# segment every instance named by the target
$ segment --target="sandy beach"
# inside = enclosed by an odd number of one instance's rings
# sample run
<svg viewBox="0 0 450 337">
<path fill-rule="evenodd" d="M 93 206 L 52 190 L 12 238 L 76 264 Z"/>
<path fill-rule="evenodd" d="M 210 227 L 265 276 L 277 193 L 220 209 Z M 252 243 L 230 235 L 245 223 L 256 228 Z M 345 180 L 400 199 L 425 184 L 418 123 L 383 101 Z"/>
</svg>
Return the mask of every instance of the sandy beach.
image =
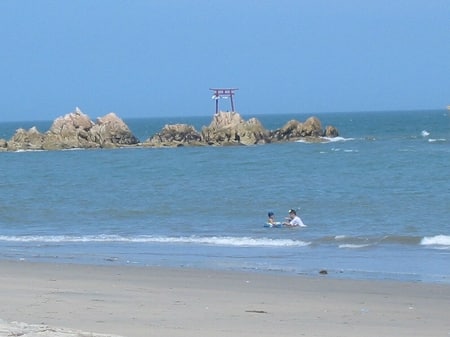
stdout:
<svg viewBox="0 0 450 337">
<path fill-rule="evenodd" d="M 363 281 L 332 279 L 326 275 L 313 277 L 187 269 L 171 269 L 150 267 L 73 265 L 1 261 L 0 290 L 0 336 L 104 337 L 193 336 L 374 336 L 449 336 L 450 285 L 380 281 Z"/>
</svg>

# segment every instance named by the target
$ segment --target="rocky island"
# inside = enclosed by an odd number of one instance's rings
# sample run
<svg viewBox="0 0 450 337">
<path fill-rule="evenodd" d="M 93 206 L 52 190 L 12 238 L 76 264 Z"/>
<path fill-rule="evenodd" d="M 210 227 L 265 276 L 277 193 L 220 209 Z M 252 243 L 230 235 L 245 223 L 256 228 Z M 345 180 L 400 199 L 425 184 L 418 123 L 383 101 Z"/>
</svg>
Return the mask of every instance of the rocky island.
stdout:
<svg viewBox="0 0 450 337">
<path fill-rule="evenodd" d="M 10 140 L 0 139 L 0 151 L 39 150 L 57 150 L 81 148 L 88 149 L 99 148 L 144 147 L 212 146 L 241 145 L 251 145 L 294 141 L 302 139 L 312 142 L 322 141 L 324 137 L 335 137 L 339 135 L 338 130 L 332 126 L 328 126 L 323 130 L 320 120 L 315 117 L 310 117 L 304 122 L 293 120 L 287 122 L 282 128 L 275 130 L 266 130 L 258 119 L 252 118 L 246 121 L 236 112 L 219 112 L 215 114 L 209 126 L 203 126 L 201 131 L 197 131 L 192 125 L 184 124 L 177 124 L 165 125 L 161 131 L 141 142 L 133 134 L 127 125 L 114 112 L 98 118 L 95 123 L 77 107 L 73 112 L 54 120 L 49 130 L 42 134 L 35 126 L 28 130 L 18 129 Z"/>
</svg>

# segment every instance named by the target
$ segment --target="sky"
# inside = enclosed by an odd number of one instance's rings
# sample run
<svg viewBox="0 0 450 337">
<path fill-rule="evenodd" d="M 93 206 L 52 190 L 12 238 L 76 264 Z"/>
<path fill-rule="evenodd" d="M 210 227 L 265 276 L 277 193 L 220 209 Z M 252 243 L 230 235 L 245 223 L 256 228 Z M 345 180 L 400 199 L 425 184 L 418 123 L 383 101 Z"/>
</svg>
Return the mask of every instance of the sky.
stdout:
<svg viewBox="0 0 450 337">
<path fill-rule="evenodd" d="M 79 108 L 93 119 L 113 111 L 121 118 L 180 116 L 206 116 L 216 111 L 210 88 L 237 88 L 234 109 L 243 115 L 400 110 L 443 109 L 450 104 L 450 0 L 440 0 L 186 0 L 76 0 L 0 0 L 0 121 L 53 120 Z M 220 109 L 226 111 L 231 109 L 228 100 L 220 99 Z"/>
</svg>

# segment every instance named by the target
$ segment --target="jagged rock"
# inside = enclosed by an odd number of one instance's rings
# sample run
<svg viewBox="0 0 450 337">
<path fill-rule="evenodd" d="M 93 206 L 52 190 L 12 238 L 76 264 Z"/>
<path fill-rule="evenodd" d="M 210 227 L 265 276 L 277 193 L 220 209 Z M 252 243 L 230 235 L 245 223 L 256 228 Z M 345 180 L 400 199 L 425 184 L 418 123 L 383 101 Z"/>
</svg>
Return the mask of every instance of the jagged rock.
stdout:
<svg viewBox="0 0 450 337">
<path fill-rule="evenodd" d="M 65 115 L 66 116 L 56 118 L 53 123 L 49 131 L 56 134 L 59 134 L 64 137 L 71 136 L 76 133 L 77 130 L 82 130 L 89 131 L 94 124 L 87 115 L 82 112 L 77 106 L 75 111 Z"/>
<path fill-rule="evenodd" d="M 339 136 L 339 133 L 337 128 L 333 126 L 327 126 L 325 132 L 325 137 L 334 138 Z"/>
<path fill-rule="evenodd" d="M 44 135 L 38 131 L 36 127 L 33 127 L 28 130 L 22 129 L 24 128 L 19 128 L 15 133 L 9 142 L 7 142 L 7 146 L 8 150 L 12 151 L 23 150 L 42 150 L 42 145 L 44 141 Z"/>
<path fill-rule="evenodd" d="M 47 133 L 43 147 L 47 149 L 87 148 L 112 148 L 124 145 L 133 145 L 138 143 L 139 141 L 132 133 L 126 124 L 118 117 L 114 113 L 110 113 L 102 117 L 98 118 L 96 123 L 92 122 L 88 116 L 76 107 L 75 111 L 64 116 L 56 119 Z"/>
<path fill-rule="evenodd" d="M 322 141 L 321 137 L 326 133 L 322 130 L 320 120 L 315 117 L 310 117 L 303 123 L 296 120 L 292 120 L 285 124 L 282 128 L 272 132 L 267 131 L 258 119 L 252 118 L 246 121 L 236 112 L 220 112 L 215 114 L 212 121 L 209 126 L 202 128 L 201 135 L 191 126 L 185 124 L 165 125 L 161 132 L 158 133 L 142 144 L 144 146 L 171 146 L 196 145 L 214 145 L 218 146 L 233 145 L 250 145 L 304 139 L 310 142 Z M 333 127 L 328 127 L 328 131 L 330 135 L 337 134 L 337 129 Z"/>
<path fill-rule="evenodd" d="M 99 145 L 89 139 L 89 132 L 94 124 L 87 115 L 82 112 L 79 108 L 76 108 L 74 112 L 69 113 L 62 117 L 55 119 L 51 127 L 47 132 L 43 146 L 43 148 L 49 150 L 77 148 L 97 148 L 101 146 Z"/>
<path fill-rule="evenodd" d="M 7 149 L 7 141 L 4 139 L 0 139 L 0 151 L 6 151 Z"/>
<path fill-rule="evenodd" d="M 253 118 L 246 122 L 237 112 L 220 112 L 214 116 L 213 120 L 209 126 L 202 129 L 202 140 L 211 145 L 225 145 L 236 144 L 251 145 L 268 142 L 268 133 L 257 119 Z"/>
<path fill-rule="evenodd" d="M 160 147 L 161 146 L 189 146 L 212 145 L 222 146 L 229 145 L 250 145 L 274 142 L 293 141 L 300 139 L 304 139 L 311 142 L 322 141 L 322 136 L 333 137 L 338 136 L 338 130 L 332 126 L 328 126 L 324 132 L 321 128 L 321 121 L 315 117 L 310 117 L 303 123 L 296 120 L 289 121 L 280 129 L 273 131 L 266 130 L 258 119 L 252 118 L 246 121 L 236 112 L 220 112 L 215 114 L 210 125 L 203 127 L 200 134 L 193 126 L 185 124 L 165 125 L 161 131 L 140 144 L 138 139 L 134 136 L 126 124 L 113 112 L 97 119 L 96 123 L 92 122 L 89 117 L 76 107 L 75 111 L 55 119 L 50 129 L 43 135 L 34 127 L 29 130 L 19 129 L 10 141 L 0 140 L 0 151 L 31 150 L 43 149 L 48 150 L 79 148 L 113 148 L 121 146 L 135 145 Z"/>
<path fill-rule="evenodd" d="M 168 125 L 166 124 L 161 131 L 145 141 L 143 144 L 145 146 L 173 146 L 196 145 L 201 145 L 202 138 L 198 131 L 191 125 L 183 124 Z"/>
<path fill-rule="evenodd" d="M 240 143 L 246 145 L 262 144 L 270 142 L 268 138 L 269 134 L 267 130 L 263 126 L 259 120 L 255 118 L 250 118 L 244 125 L 240 124 L 237 128 L 236 133 L 237 131 L 237 137 Z"/>
<path fill-rule="evenodd" d="M 320 120 L 316 117 L 309 117 L 303 124 L 302 136 L 305 137 L 319 137 L 323 135 L 323 132 Z"/>
<path fill-rule="evenodd" d="M 127 125 L 114 113 L 110 113 L 102 117 L 98 118 L 96 124 L 92 126 L 87 135 L 79 135 L 81 136 L 85 136 L 91 141 L 97 144 L 102 148 L 109 147 L 115 147 L 125 145 L 136 145 L 139 141 L 132 133 Z"/>
<path fill-rule="evenodd" d="M 18 129 L 10 141 L 6 142 L 6 146 L 7 150 L 15 151 L 20 150 L 52 150 L 76 148 L 109 148 L 127 145 L 133 145 L 138 144 L 139 140 L 134 136 L 126 124 L 118 117 L 114 113 L 110 113 L 98 119 L 96 124 L 92 120 L 77 107 L 75 111 L 55 119 L 50 129 L 44 134 L 41 133 L 34 127 L 27 131 L 23 129 Z M 0 143 L 0 148 L 5 145 Z"/>
<path fill-rule="evenodd" d="M 276 130 L 272 133 L 271 138 L 278 141 L 287 141 L 291 139 L 292 138 L 296 138 L 301 137 L 302 123 L 296 120 L 290 120 L 280 129 Z"/>
<path fill-rule="evenodd" d="M 276 130 L 271 133 L 271 139 L 274 141 L 290 141 L 297 140 L 301 138 L 309 138 L 307 139 L 322 137 L 323 133 L 320 120 L 316 117 L 310 117 L 303 123 L 296 120 L 291 120 L 286 123 L 281 129 Z"/>
</svg>

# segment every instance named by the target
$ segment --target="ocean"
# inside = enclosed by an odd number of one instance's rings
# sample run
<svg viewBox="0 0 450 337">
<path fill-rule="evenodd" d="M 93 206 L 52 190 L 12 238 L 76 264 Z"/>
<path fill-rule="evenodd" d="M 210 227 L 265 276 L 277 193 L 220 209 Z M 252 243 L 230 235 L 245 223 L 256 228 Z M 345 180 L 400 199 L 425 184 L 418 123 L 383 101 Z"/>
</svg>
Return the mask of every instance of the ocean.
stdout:
<svg viewBox="0 0 450 337">
<path fill-rule="evenodd" d="M 318 143 L 297 142 L 251 146 L 221 147 L 141 148 L 53 151 L 0 152 L 0 259 L 105 265 L 161 266 L 191 268 L 203 268 L 341 278 L 450 283 L 450 112 L 445 110 L 428 111 L 352 112 L 315 114 L 323 124 L 337 126 L 341 136 Z M 188 123 L 199 129 L 212 121 L 212 116 L 200 117 L 125 119 L 132 132 L 142 141 L 159 131 L 165 124 Z M 290 208 L 295 208 L 307 228 L 264 228 L 268 211 L 274 212 L 277 221 L 283 221 Z M 0 138 L 9 139 L 19 127 L 37 126 L 41 132 L 47 131 L 53 121 L 0 122 Z M 279 128 L 292 118 L 303 122 L 310 114 L 286 115 L 284 114 L 245 116 L 258 118 L 268 130 Z"/>
</svg>

